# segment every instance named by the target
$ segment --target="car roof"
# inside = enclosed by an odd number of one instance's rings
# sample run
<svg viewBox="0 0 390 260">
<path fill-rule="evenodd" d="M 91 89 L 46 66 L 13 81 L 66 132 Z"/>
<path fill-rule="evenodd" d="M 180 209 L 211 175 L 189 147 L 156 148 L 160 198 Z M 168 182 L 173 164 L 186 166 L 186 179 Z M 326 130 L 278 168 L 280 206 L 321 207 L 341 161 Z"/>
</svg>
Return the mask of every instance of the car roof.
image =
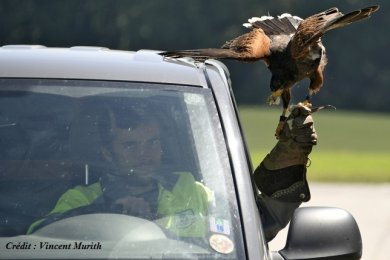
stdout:
<svg viewBox="0 0 390 260">
<path fill-rule="evenodd" d="M 78 46 L 67 48 L 51 48 L 39 45 L 7 45 L 0 48 L 0 78 L 34 78 L 67 79 L 107 80 L 124 81 L 155 82 L 161 83 L 178 84 L 200 86 L 207 86 L 201 67 L 196 64 L 189 59 L 182 59 L 181 61 L 169 59 L 165 59 L 154 50 L 127 51 L 113 50 L 101 47 Z"/>
</svg>

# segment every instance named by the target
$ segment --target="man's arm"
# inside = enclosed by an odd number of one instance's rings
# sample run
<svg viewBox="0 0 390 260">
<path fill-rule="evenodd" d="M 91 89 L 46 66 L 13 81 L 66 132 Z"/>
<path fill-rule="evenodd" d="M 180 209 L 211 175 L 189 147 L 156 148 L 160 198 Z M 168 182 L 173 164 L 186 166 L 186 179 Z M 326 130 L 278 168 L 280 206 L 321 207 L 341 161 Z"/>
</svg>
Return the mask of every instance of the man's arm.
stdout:
<svg viewBox="0 0 390 260">
<path fill-rule="evenodd" d="M 310 192 L 306 177 L 307 166 L 309 161 L 308 157 L 312 150 L 312 146 L 317 143 L 317 137 L 313 122 L 312 111 L 308 108 L 299 104 L 292 112 L 283 129 L 279 140 L 275 146 L 259 165 L 254 172 L 254 180 L 260 192 L 257 198 L 257 202 L 259 207 L 264 225 L 265 234 L 267 241 L 272 240 L 280 230 L 284 228 L 290 220 L 295 209 L 299 207 L 302 202 L 306 202 L 310 200 Z"/>
<path fill-rule="evenodd" d="M 61 196 L 58 200 L 54 208 L 45 216 L 31 224 L 27 231 L 27 234 L 30 234 L 35 231 L 41 227 L 43 227 L 45 223 L 49 218 L 53 216 L 58 217 L 63 213 L 67 212 L 73 209 L 92 204 L 102 193 L 100 183 L 95 183 L 86 187 L 80 185 L 68 190 L 63 194 Z"/>
</svg>

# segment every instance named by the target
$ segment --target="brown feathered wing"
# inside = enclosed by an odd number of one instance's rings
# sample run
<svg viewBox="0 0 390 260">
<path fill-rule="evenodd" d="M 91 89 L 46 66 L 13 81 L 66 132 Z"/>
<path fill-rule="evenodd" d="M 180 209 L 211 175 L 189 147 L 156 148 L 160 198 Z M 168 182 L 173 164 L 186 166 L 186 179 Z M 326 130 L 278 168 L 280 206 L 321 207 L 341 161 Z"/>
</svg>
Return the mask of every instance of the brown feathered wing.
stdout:
<svg viewBox="0 0 390 260">
<path fill-rule="evenodd" d="M 336 8 L 332 8 L 318 14 L 313 15 L 307 18 L 301 22 L 292 40 L 291 51 L 292 57 L 298 59 L 305 57 L 309 51 L 311 46 L 319 42 L 320 38 L 328 31 L 333 29 L 340 28 L 363 19 L 368 18 L 371 14 L 379 9 L 379 6 L 371 6 L 373 7 L 368 7 L 348 13 L 349 14 L 344 15 Z"/>
<path fill-rule="evenodd" d="M 263 30 L 258 28 L 255 28 L 249 32 L 238 37 L 232 40 L 228 41 L 219 49 L 215 48 L 190 50 L 172 51 L 164 52 L 159 54 L 168 57 L 176 58 L 185 57 L 191 57 L 195 59 L 200 61 L 205 60 L 209 58 L 222 59 L 232 59 L 244 61 L 255 61 L 265 59 L 269 53 L 270 40 Z"/>
</svg>

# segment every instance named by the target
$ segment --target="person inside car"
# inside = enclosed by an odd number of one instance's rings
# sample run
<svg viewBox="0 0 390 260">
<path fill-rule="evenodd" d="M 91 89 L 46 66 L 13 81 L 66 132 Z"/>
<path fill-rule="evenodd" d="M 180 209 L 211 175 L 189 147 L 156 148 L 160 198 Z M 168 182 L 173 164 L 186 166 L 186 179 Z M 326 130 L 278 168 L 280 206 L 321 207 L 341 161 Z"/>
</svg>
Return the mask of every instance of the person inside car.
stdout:
<svg viewBox="0 0 390 260">
<path fill-rule="evenodd" d="M 150 115 L 134 111 L 126 111 L 126 117 L 130 120 L 119 120 L 120 108 L 108 108 L 99 121 L 99 131 L 102 144 L 101 153 L 108 166 L 107 173 L 103 174 L 99 181 L 88 186 L 79 185 L 65 192 L 58 200 L 53 210 L 45 217 L 33 223 L 29 228 L 27 233 L 29 234 L 53 222 L 66 217 L 93 212 L 111 212 L 130 215 L 155 221 L 161 226 L 178 236 L 187 237 L 196 237 L 204 235 L 206 227 L 206 218 L 209 204 L 213 196 L 212 192 L 201 183 L 195 180 L 193 175 L 188 172 L 176 172 L 167 174 L 161 170 L 161 164 L 162 148 L 160 138 L 160 131 L 158 121 Z"/>
<path fill-rule="evenodd" d="M 110 208 L 119 213 L 132 215 L 150 219 L 156 219 L 159 224 L 176 235 L 192 237 L 203 236 L 207 226 L 205 218 L 208 211 L 208 206 L 213 196 L 212 191 L 199 182 L 188 172 L 174 173 L 174 181 L 165 181 L 159 173 L 162 153 L 159 127 L 157 121 L 150 117 L 141 116 L 136 113 L 128 117 L 133 119 L 125 122 L 117 120 L 115 111 L 108 110 L 107 117 L 99 127 L 102 139 L 102 152 L 104 159 L 113 165 L 108 174 L 104 174 L 99 182 L 86 186 L 78 186 L 68 191 L 61 196 L 53 210 L 45 217 L 33 223 L 27 233 L 29 234 L 48 224 L 65 217 L 80 214 L 79 209 L 88 208 L 92 205 L 111 204 Z M 265 236 L 267 241 L 272 240 L 280 230 L 284 228 L 290 220 L 295 209 L 310 199 L 310 193 L 306 177 L 307 166 L 312 148 L 317 142 L 317 136 L 314 126 L 311 109 L 299 104 L 292 112 L 276 145 L 258 166 L 254 172 L 253 178 L 259 190 L 257 201 L 264 227 Z"/>
</svg>

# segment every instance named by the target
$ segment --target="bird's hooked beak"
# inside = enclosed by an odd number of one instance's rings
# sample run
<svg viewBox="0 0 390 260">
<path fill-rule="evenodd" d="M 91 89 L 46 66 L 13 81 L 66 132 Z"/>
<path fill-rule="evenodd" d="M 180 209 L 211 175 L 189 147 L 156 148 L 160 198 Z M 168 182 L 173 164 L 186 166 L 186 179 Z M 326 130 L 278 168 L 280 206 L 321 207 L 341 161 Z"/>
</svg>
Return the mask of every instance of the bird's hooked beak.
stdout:
<svg viewBox="0 0 390 260">
<path fill-rule="evenodd" d="M 267 99 L 267 104 L 270 105 L 278 105 L 280 102 L 280 97 L 282 94 L 284 90 L 283 89 L 279 89 L 277 90 L 272 92 L 270 96 Z"/>
</svg>

